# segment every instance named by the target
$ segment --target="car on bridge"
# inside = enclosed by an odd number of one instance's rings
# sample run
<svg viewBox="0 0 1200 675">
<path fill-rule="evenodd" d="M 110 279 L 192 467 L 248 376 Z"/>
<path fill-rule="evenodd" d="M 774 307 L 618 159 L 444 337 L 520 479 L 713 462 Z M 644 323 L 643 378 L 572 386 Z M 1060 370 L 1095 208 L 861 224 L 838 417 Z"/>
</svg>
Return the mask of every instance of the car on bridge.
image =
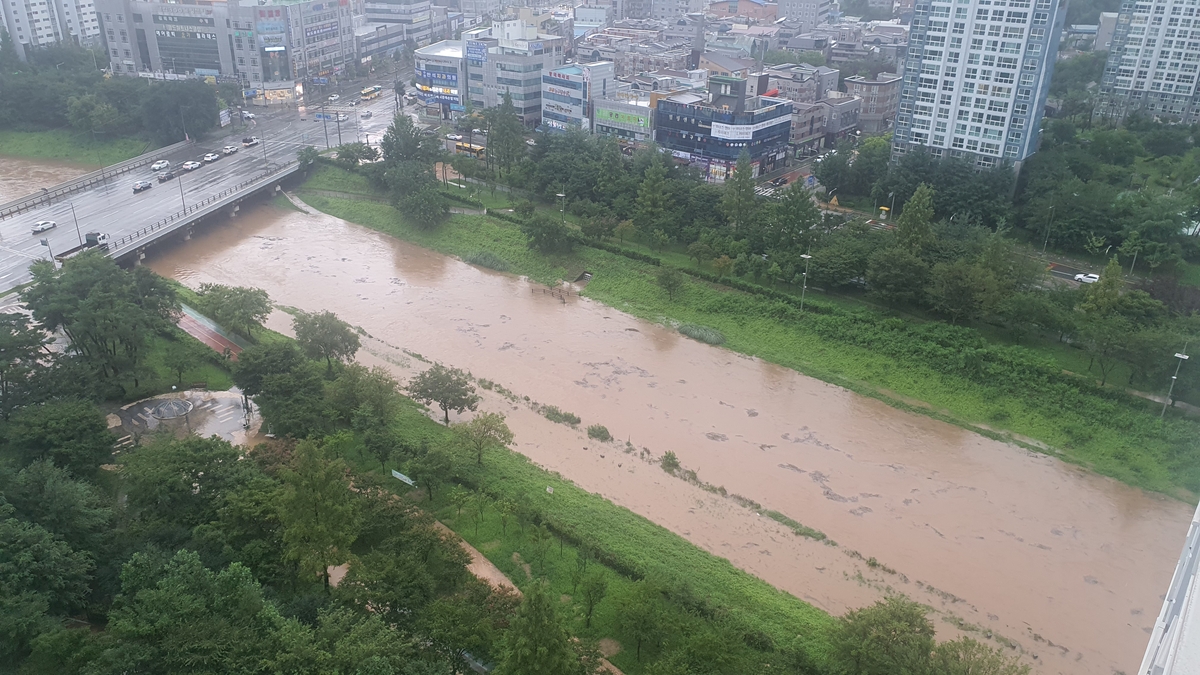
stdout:
<svg viewBox="0 0 1200 675">
<path fill-rule="evenodd" d="M 447 135 L 445 139 L 453 141 L 461 141 L 464 137 L 461 135 L 452 133 Z"/>
<path fill-rule="evenodd" d="M 210 153 L 203 155 L 203 161 L 206 163 L 211 163 L 219 160 L 221 156 L 215 153 Z"/>
<path fill-rule="evenodd" d="M 187 161 L 182 164 L 181 168 L 186 171 L 192 171 L 202 166 L 201 162 L 193 161 Z"/>
<path fill-rule="evenodd" d="M 1089 284 L 1098 282 L 1100 278 L 1099 275 L 1092 273 L 1081 273 L 1074 276 L 1075 281 L 1085 284 Z"/>
<path fill-rule="evenodd" d="M 138 181 L 133 184 L 133 193 L 138 193 L 149 189 L 154 185 L 148 181 L 142 181 Z"/>
<path fill-rule="evenodd" d="M 44 220 L 43 221 L 39 221 L 32 226 L 32 234 L 37 234 L 42 233 L 57 227 L 56 221 Z"/>
<path fill-rule="evenodd" d="M 373 115 L 372 111 L 368 110 L 364 110 L 360 115 L 361 119 L 370 119 Z"/>
<path fill-rule="evenodd" d="M 242 142 L 243 147 L 251 147 L 258 144 L 261 141 L 256 137 L 253 136 L 249 137 L 243 137 Z"/>
<path fill-rule="evenodd" d="M 339 100 L 340 100 L 340 95 L 335 93 L 336 94 L 331 94 L 328 98 L 329 103 L 330 102 L 335 102 Z"/>
<path fill-rule="evenodd" d="M 175 171 L 167 171 L 162 173 L 158 174 L 158 180 L 160 183 L 164 183 L 174 179 L 178 176 Z"/>
<path fill-rule="evenodd" d="M 158 171 L 171 168 L 170 162 L 166 160 L 158 160 L 151 165 L 151 169 L 154 171 Z"/>
<path fill-rule="evenodd" d="M 235 153 L 238 151 L 238 147 L 234 145 L 227 145 L 222 148 L 222 153 L 226 155 L 230 155 Z"/>
</svg>

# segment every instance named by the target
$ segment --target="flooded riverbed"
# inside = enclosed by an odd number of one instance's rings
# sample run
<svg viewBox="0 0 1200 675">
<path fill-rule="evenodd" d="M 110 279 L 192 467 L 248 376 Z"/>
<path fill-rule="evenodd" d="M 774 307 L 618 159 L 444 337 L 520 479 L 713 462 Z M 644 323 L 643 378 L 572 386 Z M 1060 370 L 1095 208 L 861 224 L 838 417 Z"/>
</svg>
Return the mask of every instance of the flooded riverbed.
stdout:
<svg viewBox="0 0 1200 675">
<path fill-rule="evenodd" d="M 24 197 L 44 188 L 48 188 L 91 171 L 89 167 L 63 162 L 56 162 L 48 160 L 32 160 L 0 156 L 0 204 Z"/>
<path fill-rule="evenodd" d="M 1046 457 L 885 405 L 786 369 L 703 344 L 586 299 L 549 297 L 522 280 L 472 267 L 331 217 L 259 207 L 173 248 L 152 249 L 147 265 L 193 286 L 209 281 L 263 287 L 276 302 L 310 311 L 328 309 L 372 336 L 361 359 L 391 367 L 402 380 L 424 365 L 405 358 L 400 347 L 461 368 L 539 401 L 578 414 L 586 425 L 602 423 L 618 438 L 659 456 L 670 449 L 703 479 L 829 534 L 837 547 L 798 537 L 776 523 L 664 473 L 661 469 L 495 396 L 485 400 L 484 408 L 507 413 L 520 452 L 589 490 L 602 494 L 781 588 L 836 614 L 869 603 L 892 587 L 942 611 L 939 633 L 952 637 L 951 619 L 981 627 L 976 636 L 1008 639 L 1040 673 L 1134 672 L 1180 550 L 1191 512 L 1184 504 L 1147 494 Z M 277 313 L 273 327 L 287 329 L 287 316 Z"/>
</svg>

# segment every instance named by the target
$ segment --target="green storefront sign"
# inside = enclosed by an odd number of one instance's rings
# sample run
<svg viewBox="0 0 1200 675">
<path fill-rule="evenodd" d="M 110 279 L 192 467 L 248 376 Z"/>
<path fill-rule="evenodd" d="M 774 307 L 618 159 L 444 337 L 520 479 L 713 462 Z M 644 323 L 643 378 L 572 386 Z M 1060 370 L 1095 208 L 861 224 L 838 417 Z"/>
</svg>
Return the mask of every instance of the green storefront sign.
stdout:
<svg viewBox="0 0 1200 675">
<path fill-rule="evenodd" d="M 644 128 L 648 127 L 648 117 L 641 115 L 627 113 L 606 109 L 597 109 L 595 112 L 595 118 L 597 122 L 611 122 L 640 127 Z"/>
</svg>

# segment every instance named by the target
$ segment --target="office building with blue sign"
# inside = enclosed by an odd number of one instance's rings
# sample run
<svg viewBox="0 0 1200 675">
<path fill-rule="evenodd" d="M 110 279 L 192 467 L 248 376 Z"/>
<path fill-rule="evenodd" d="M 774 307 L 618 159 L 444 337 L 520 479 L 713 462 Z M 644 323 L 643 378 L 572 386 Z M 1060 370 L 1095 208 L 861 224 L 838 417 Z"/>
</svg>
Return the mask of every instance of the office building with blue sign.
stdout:
<svg viewBox="0 0 1200 675">
<path fill-rule="evenodd" d="M 414 93 L 427 107 L 436 107 L 441 109 L 443 119 L 450 119 L 453 113 L 464 111 L 464 102 L 461 84 L 465 77 L 463 70 L 463 51 L 461 41 L 452 41 L 448 40 L 417 49 L 414 54 L 415 70 Z"/>
<path fill-rule="evenodd" d="M 616 91 L 614 63 L 610 61 L 560 66 L 542 75 L 542 128 L 551 131 L 581 131 L 588 132 L 592 131 L 593 107 L 595 100 L 604 98 Z"/>
<path fill-rule="evenodd" d="M 746 97 L 747 81 L 741 78 L 710 76 L 708 91 L 684 92 L 659 99 L 654 110 L 654 136 L 657 143 L 671 152 L 678 162 L 698 168 L 708 180 L 722 182 L 727 178 L 743 151 L 748 153 L 756 176 L 783 166 L 786 160 L 792 120 L 792 101 L 766 96 Z"/>
<path fill-rule="evenodd" d="M 478 109 L 499 105 L 506 95 L 510 96 L 517 113 L 526 126 L 535 126 L 540 122 L 542 114 L 542 75 L 562 65 L 566 46 L 563 37 L 539 33 L 536 26 L 520 20 L 494 22 L 491 26 L 464 31 L 462 41 L 467 81 L 467 94 L 474 107 Z"/>
</svg>

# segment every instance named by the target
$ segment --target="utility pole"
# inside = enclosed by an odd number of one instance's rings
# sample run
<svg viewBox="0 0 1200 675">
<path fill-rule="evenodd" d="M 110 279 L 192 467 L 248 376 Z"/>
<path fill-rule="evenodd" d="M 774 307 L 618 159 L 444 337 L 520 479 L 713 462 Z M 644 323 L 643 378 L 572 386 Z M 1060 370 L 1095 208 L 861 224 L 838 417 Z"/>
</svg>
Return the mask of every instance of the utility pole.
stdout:
<svg viewBox="0 0 1200 675">
<path fill-rule="evenodd" d="M 1055 211 L 1053 204 L 1049 208 L 1050 211 L 1043 245 L 1042 254 L 1044 256 L 1047 248 L 1049 235 L 1050 233 Z"/>
<path fill-rule="evenodd" d="M 1174 388 L 1182 363 L 1190 358 L 1186 353 L 1189 342 L 1185 342 L 1185 346 L 1183 351 L 1174 355 L 1178 360 L 1176 370 L 1171 379 L 1171 382 L 1167 396 L 1164 400 L 1162 411 L 1160 413 L 1160 421 L 1165 415 L 1166 409 L 1171 400 Z"/>
<path fill-rule="evenodd" d="M 182 174 L 178 178 L 178 182 L 180 193 L 181 199 L 181 203 L 183 207 L 184 211 L 186 211 L 186 201 L 184 195 L 184 190 L 182 184 Z"/>
<path fill-rule="evenodd" d="M 327 117 L 326 108 L 324 104 L 322 104 L 320 110 L 321 108 L 321 115 L 323 127 L 326 143 L 327 149 L 330 149 L 329 137 L 328 133 L 327 124 Z"/>
<path fill-rule="evenodd" d="M 805 261 L 805 269 L 803 276 L 802 296 L 801 300 L 800 309 L 803 313 L 807 284 L 807 279 L 809 268 L 809 263 L 812 256 L 809 254 L 802 254 L 801 256 Z"/>
<path fill-rule="evenodd" d="M 73 208 L 73 201 L 70 205 L 71 210 L 80 246 L 82 246 L 83 242 L 78 221 L 74 207 Z"/>
</svg>

